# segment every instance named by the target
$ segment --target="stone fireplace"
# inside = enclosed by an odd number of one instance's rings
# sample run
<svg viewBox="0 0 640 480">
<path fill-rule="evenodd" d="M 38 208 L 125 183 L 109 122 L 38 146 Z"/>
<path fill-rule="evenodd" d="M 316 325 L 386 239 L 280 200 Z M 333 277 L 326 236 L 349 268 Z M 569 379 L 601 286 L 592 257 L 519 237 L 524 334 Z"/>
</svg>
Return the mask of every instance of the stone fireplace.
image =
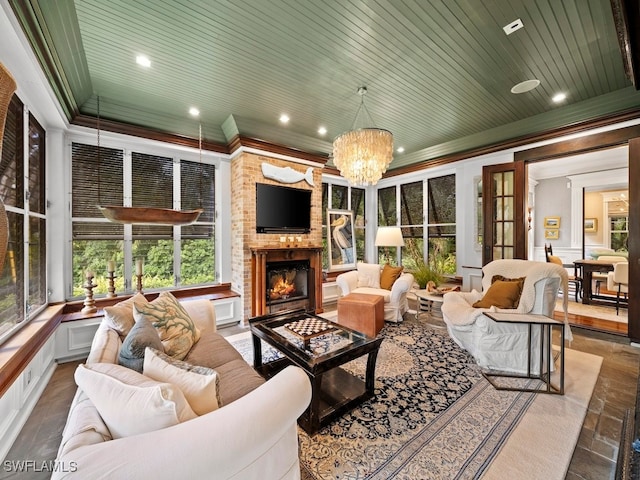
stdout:
<svg viewBox="0 0 640 480">
<path fill-rule="evenodd" d="M 243 296 L 243 318 L 294 308 L 313 308 L 318 313 L 322 312 L 322 174 L 323 163 L 280 155 L 273 157 L 266 153 L 257 154 L 244 151 L 234 156 L 231 162 L 231 231 L 233 240 L 232 249 L 232 288 Z M 311 227 L 308 233 L 295 233 L 293 237 L 285 233 L 256 233 L 256 186 L 257 182 L 311 190 Z M 267 262 L 279 268 L 290 262 L 308 263 L 306 293 L 295 295 L 299 298 L 266 299 L 269 286 Z M 313 168 L 313 186 L 304 179 L 293 183 L 281 183 L 264 176 L 261 167 L 263 163 L 278 167 L 289 167 L 303 175 L 311 165 Z M 286 243 L 282 243 L 282 237 L 286 239 Z"/>
</svg>

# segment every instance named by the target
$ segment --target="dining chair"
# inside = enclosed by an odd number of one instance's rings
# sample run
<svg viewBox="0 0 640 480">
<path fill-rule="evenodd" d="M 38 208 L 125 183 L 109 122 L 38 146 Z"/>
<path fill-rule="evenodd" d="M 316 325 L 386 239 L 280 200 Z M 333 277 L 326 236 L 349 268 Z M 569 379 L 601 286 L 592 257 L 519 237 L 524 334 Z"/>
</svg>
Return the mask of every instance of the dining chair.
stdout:
<svg viewBox="0 0 640 480">
<path fill-rule="evenodd" d="M 546 261 L 549 263 L 553 263 L 561 266 L 565 268 L 574 268 L 574 275 L 568 275 L 569 284 L 573 286 L 575 297 L 576 304 L 582 296 L 582 289 L 583 285 L 582 277 L 578 273 L 577 266 L 574 264 L 564 264 L 560 258 L 553 255 L 552 249 L 551 245 L 547 246 L 545 243 L 545 251 Z"/>
<path fill-rule="evenodd" d="M 608 272 L 604 271 L 605 272 L 593 272 L 592 276 L 592 280 L 595 281 L 595 294 L 598 295 L 600 294 L 601 287 L 604 282 L 605 285 L 608 281 Z M 608 255 L 601 255 L 596 259 L 603 262 L 611 263 L 613 265 L 620 262 L 626 262 L 627 258 L 622 256 Z"/>
<path fill-rule="evenodd" d="M 616 291 L 616 314 L 619 315 L 620 298 L 621 292 L 627 299 L 628 289 L 628 276 L 629 278 L 628 262 L 618 262 L 614 264 L 614 269 L 612 272 L 608 272 L 607 279 L 607 289 L 611 291 Z"/>
</svg>

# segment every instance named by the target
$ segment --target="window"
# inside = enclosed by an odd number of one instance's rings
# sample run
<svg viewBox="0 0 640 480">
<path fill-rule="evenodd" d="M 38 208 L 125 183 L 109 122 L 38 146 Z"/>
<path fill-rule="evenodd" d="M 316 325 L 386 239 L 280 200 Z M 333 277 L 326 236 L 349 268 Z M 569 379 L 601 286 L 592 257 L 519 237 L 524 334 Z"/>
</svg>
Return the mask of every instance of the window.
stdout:
<svg viewBox="0 0 640 480">
<path fill-rule="evenodd" d="M 378 189 L 378 226 L 397 226 L 397 213 L 396 190 L 396 186 L 391 187 Z M 389 247 L 387 248 L 378 248 L 377 253 L 378 263 L 386 263 L 385 252 L 388 249 L 390 258 L 397 258 L 397 249 L 394 247 Z"/>
<path fill-rule="evenodd" d="M 15 94 L 8 109 L 3 140 L 2 157 L 0 163 L 0 192 L 7 211 L 9 239 L 3 270 L 0 275 L 0 339 L 6 338 L 16 328 L 35 315 L 47 302 L 46 269 L 46 209 L 45 186 L 45 131 L 31 114 L 28 115 L 28 124 L 25 129 L 25 108 Z M 24 147 L 27 141 L 28 155 L 24 159 Z"/>
<path fill-rule="evenodd" d="M 428 259 L 430 267 L 439 273 L 454 275 L 456 270 L 456 196 L 455 175 L 454 174 L 427 180 L 428 202 L 428 220 L 427 227 L 428 249 Z"/>
<path fill-rule="evenodd" d="M 420 181 L 378 189 L 378 226 L 393 226 L 397 225 L 401 227 L 405 245 L 398 253 L 395 248 L 389 248 L 392 258 L 400 259 L 402 265 L 408 269 L 412 269 L 426 260 L 431 268 L 440 273 L 447 274 L 456 274 L 456 266 L 455 217 L 456 213 L 455 192 L 455 174 Z M 378 262 L 384 263 L 384 249 L 378 248 Z M 425 223 L 425 194 L 426 198 L 427 219 Z"/>
<path fill-rule="evenodd" d="M 609 215 L 610 229 L 610 248 L 616 251 L 628 251 L 628 215 Z"/>
<path fill-rule="evenodd" d="M 365 211 L 365 190 L 358 188 L 331 183 L 323 182 L 322 189 L 322 210 L 323 226 L 322 235 L 323 241 L 322 266 L 325 271 L 329 269 L 327 234 L 327 217 L 326 213 L 328 209 L 351 210 L 354 214 L 354 232 L 356 244 L 356 261 L 364 261 L 364 256 L 366 248 L 365 231 L 366 222 Z"/>
<path fill-rule="evenodd" d="M 412 183 L 400 185 L 400 213 L 402 232 L 405 244 L 401 251 L 402 265 L 408 269 L 412 269 L 421 264 L 424 260 L 424 243 L 423 182 L 421 181 Z"/>
<path fill-rule="evenodd" d="M 211 283 L 216 280 L 215 271 L 214 225 L 215 219 L 215 166 L 172 157 L 101 147 L 99 159 L 97 146 L 72 143 L 72 229 L 73 235 L 72 258 L 73 278 L 71 296 L 75 297 L 83 295 L 84 271 L 90 270 L 96 273 L 94 293 L 99 295 L 107 293 L 106 264 L 111 259 L 116 265 L 115 280 L 116 292 L 131 292 L 135 286 L 131 282 L 137 259 L 144 262 L 143 287 L 145 291 L 176 286 L 184 286 Z M 161 225 L 123 225 L 109 222 L 101 214 L 96 205 L 101 202 L 107 204 L 186 209 L 202 208 L 203 212 L 195 223 L 181 226 Z"/>
<path fill-rule="evenodd" d="M 46 206 L 44 172 L 45 168 L 45 131 L 30 113 L 29 118 L 29 129 L 28 188 L 27 192 L 28 202 L 28 280 L 28 293 L 27 312 L 47 304 L 46 277 Z"/>
</svg>

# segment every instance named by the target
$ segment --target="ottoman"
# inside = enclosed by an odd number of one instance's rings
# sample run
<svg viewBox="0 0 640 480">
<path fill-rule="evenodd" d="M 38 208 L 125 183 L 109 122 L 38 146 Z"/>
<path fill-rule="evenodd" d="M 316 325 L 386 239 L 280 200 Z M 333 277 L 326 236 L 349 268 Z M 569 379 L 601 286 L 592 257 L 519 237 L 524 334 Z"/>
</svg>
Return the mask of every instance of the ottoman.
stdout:
<svg viewBox="0 0 640 480">
<path fill-rule="evenodd" d="M 376 337 L 384 325 L 384 297 L 378 295 L 355 293 L 351 293 L 338 299 L 337 310 L 338 312 L 337 323 L 345 326 L 371 337 Z"/>
</svg>

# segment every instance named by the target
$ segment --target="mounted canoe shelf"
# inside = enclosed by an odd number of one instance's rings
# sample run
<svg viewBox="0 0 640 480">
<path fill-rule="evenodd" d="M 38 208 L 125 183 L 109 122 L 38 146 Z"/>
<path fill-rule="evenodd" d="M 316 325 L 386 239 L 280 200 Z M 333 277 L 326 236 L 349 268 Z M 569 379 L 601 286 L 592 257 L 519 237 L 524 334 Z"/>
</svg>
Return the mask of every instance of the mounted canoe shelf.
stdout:
<svg viewBox="0 0 640 480">
<path fill-rule="evenodd" d="M 203 211 L 203 209 L 186 210 L 182 211 L 163 208 L 145 207 L 128 207 L 108 205 L 104 206 L 98 206 L 105 218 L 115 223 L 130 224 L 153 224 L 176 225 L 186 225 L 195 222 Z"/>
</svg>

